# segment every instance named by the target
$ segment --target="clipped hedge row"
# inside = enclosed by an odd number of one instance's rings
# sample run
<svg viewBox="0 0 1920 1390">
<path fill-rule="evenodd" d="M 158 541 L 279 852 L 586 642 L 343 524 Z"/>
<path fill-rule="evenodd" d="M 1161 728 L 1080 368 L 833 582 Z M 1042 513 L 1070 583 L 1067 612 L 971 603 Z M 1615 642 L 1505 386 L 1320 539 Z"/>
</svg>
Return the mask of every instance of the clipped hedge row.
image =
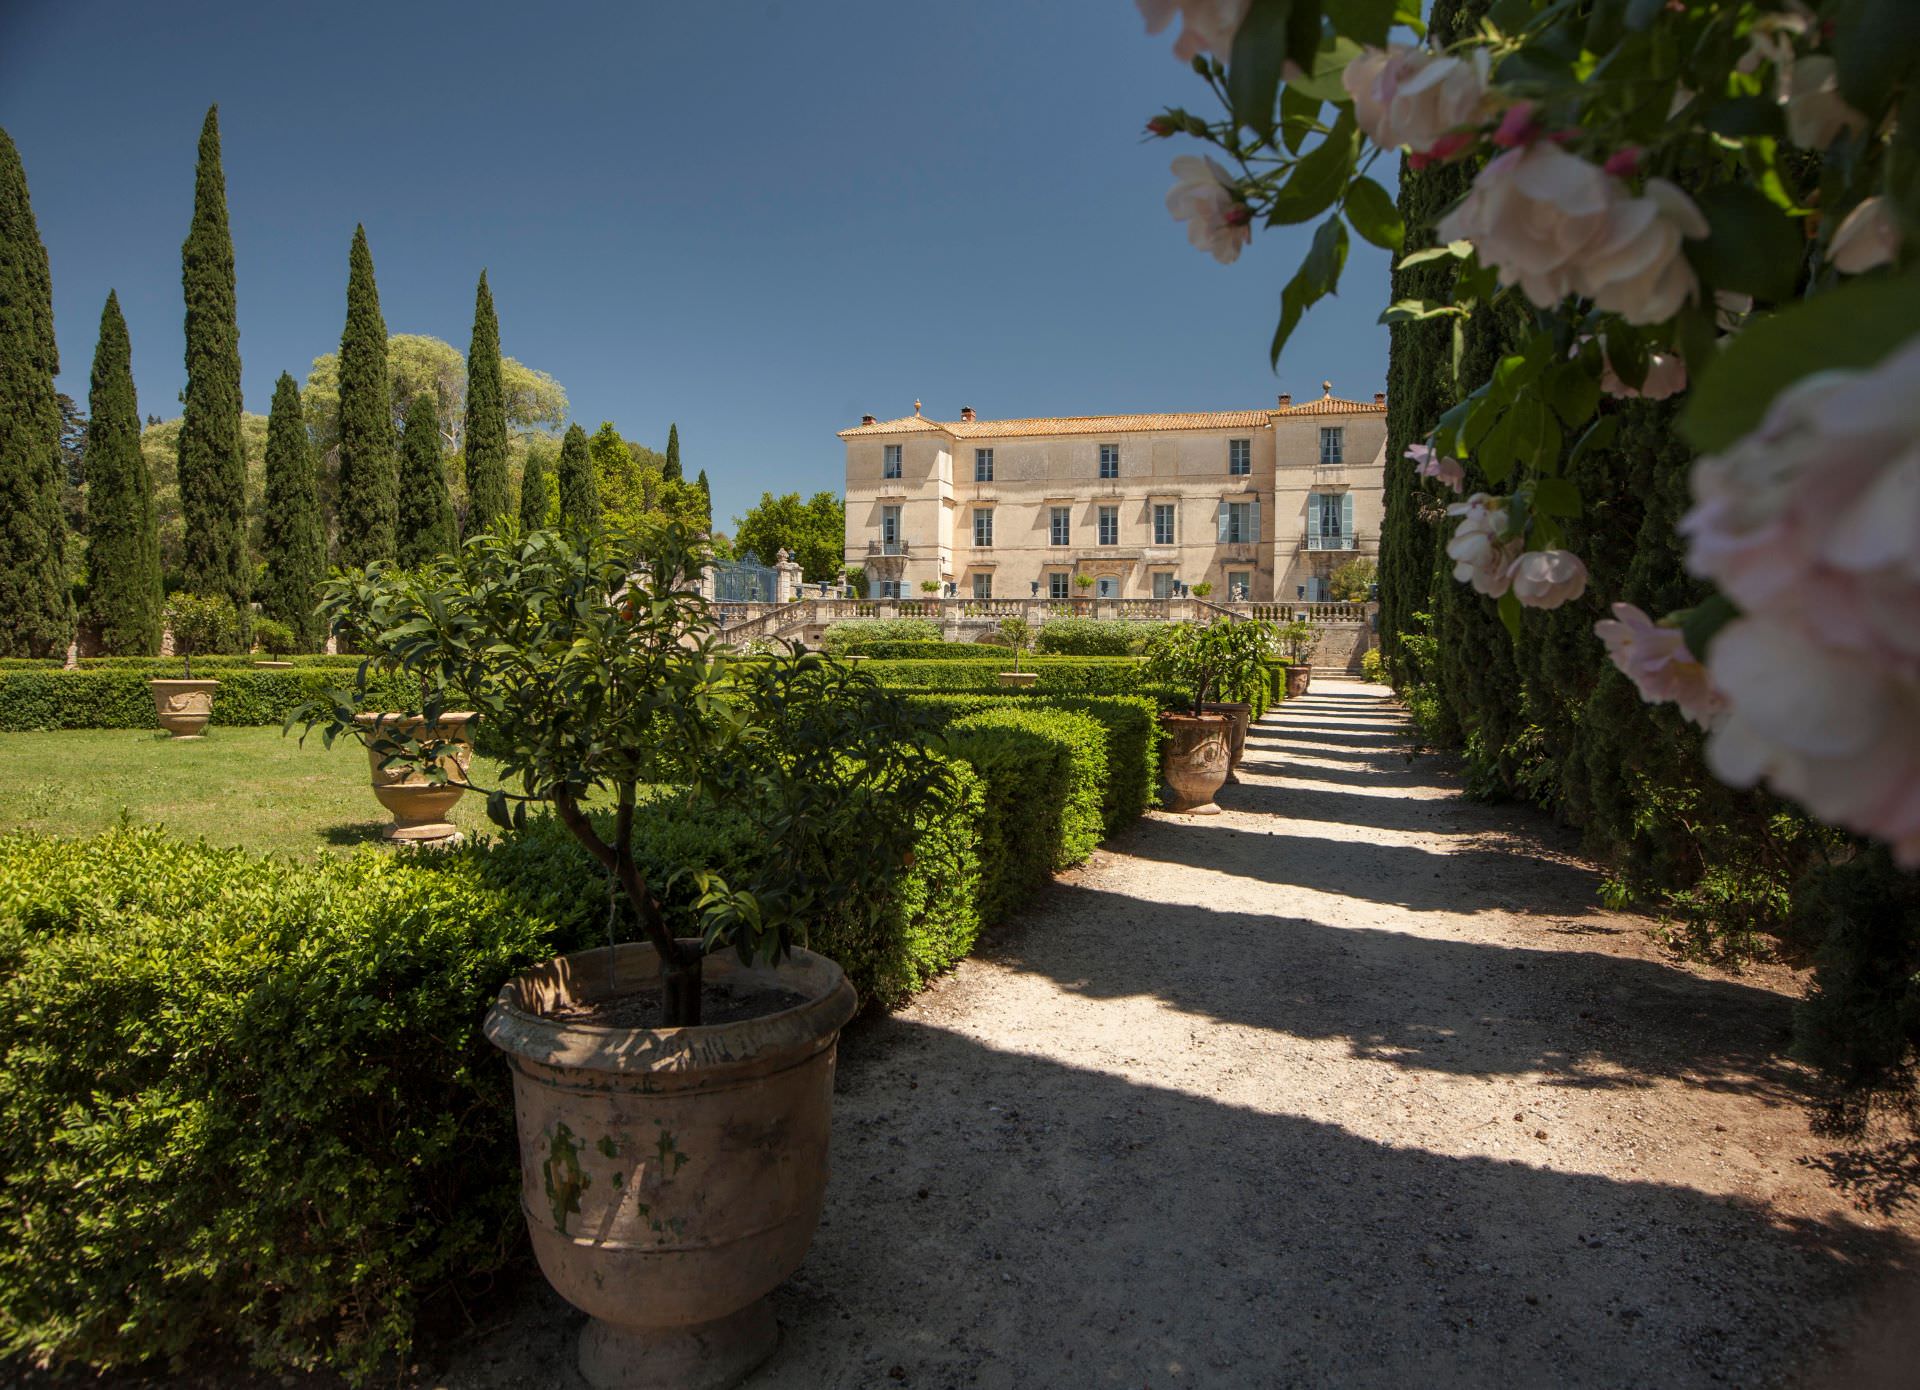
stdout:
<svg viewBox="0 0 1920 1390">
<path fill-rule="evenodd" d="M 1141 661 L 1124 657 L 1049 657 L 1022 659 L 1021 669 L 1038 673 L 1039 679 L 1023 693 L 1100 695 L 1121 694 L 1153 694 L 1172 698 L 1176 693 L 1147 681 Z M 936 660 L 877 660 L 866 663 L 862 668 L 884 686 L 982 693 L 1000 689 L 994 672 L 981 669 L 977 663 Z M 1022 692 L 1008 689 L 1008 695 Z"/>
<path fill-rule="evenodd" d="M 853 643 L 840 648 L 838 654 L 878 659 L 979 660 L 1001 663 L 1010 668 L 1014 656 L 1009 648 L 982 643 L 933 641 L 885 641 L 876 640 Z"/>
<path fill-rule="evenodd" d="M 72 729 L 151 729 L 157 727 L 154 701 L 145 672 L 120 670 L 40 671 L 0 670 L 0 733 Z M 219 680 L 213 704 L 214 726 L 281 725 L 306 703 L 325 698 L 350 683 L 347 671 L 331 667 L 283 670 L 219 669 L 208 672 Z M 419 696 L 413 682 L 398 673 L 375 677 L 370 687 L 376 695 L 369 707 L 404 708 Z"/>
<path fill-rule="evenodd" d="M 1090 656 L 1118 656 L 1131 654 L 1159 624 L 1087 618 L 1054 618 L 1039 627 L 1035 640 L 1036 650 L 1046 654 Z"/>
</svg>

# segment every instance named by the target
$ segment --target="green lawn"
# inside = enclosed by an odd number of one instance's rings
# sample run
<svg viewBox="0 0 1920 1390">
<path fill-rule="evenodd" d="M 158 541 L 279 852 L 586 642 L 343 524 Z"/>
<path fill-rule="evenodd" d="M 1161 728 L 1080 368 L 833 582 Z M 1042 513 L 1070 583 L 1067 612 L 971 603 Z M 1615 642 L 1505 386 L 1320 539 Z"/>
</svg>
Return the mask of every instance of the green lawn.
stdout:
<svg viewBox="0 0 1920 1390">
<path fill-rule="evenodd" d="M 273 727 L 212 728 L 202 740 L 175 742 L 156 731 L 102 730 L 0 734 L 0 764 L 6 783 L 0 790 L 0 832 L 26 830 L 81 835 L 112 827 L 124 812 L 136 823 L 163 825 L 175 833 L 216 843 L 311 856 L 323 850 L 376 842 L 389 817 L 371 795 L 367 755 L 358 743 L 342 739 L 330 752 L 313 736 L 305 744 Z M 488 827 L 483 798 L 469 793 L 455 807 L 451 819 L 469 831 Z M 493 785 L 494 763 L 476 758 L 472 775 L 479 786 Z"/>
</svg>

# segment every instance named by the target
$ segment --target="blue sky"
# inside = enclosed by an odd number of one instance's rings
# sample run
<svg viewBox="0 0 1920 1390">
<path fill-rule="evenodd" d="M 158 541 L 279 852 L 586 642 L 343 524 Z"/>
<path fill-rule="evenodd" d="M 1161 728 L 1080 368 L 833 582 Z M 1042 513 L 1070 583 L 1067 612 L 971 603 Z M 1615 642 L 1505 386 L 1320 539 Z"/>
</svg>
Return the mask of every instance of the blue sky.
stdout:
<svg viewBox="0 0 1920 1390">
<path fill-rule="evenodd" d="M 189 222 L 196 137 L 207 104 L 218 101 L 236 252 L 246 406 L 264 413 L 277 375 L 338 347 L 353 224 L 366 223 L 388 327 L 468 344 L 476 275 L 488 267 L 508 353 L 559 378 L 588 429 L 604 419 L 657 448 L 677 420 L 688 470 L 708 470 L 722 528 L 763 491 L 838 489 L 844 452 L 833 434 L 867 412 L 951 417 L 970 404 L 984 417 L 1254 406 L 1283 390 L 1365 397 L 1385 385 L 1384 254 L 1356 244 L 1343 297 L 1315 308 L 1273 377 L 1265 357 L 1279 293 L 1311 229 L 1265 232 L 1232 268 L 1191 248 L 1164 208 L 1168 162 L 1186 143 L 1141 141 L 1142 122 L 1165 103 L 1204 107 L 1205 91 L 1125 0 L 652 4 L 286 4 L 11 0 L 0 9 L 0 121 L 20 148 L 53 274 L 63 389 L 82 401 L 104 295 L 116 287 L 129 321 L 142 412 L 173 416 L 184 377 L 178 252 Z"/>
</svg>

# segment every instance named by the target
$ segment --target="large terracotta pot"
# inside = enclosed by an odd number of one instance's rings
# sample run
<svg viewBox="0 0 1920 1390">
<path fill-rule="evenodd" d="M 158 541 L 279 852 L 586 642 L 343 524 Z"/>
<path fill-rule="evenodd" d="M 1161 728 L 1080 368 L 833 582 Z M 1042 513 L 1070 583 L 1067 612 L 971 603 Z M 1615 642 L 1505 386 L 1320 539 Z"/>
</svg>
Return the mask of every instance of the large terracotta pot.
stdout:
<svg viewBox="0 0 1920 1390">
<path fill-rule="evenodd" d="M 1163 753 L 1163 777 L 1172 793 L 1165 809 L 1188 814 L 1203 815 L 1217 814 L 1219 809 L 1212 800 L 1229 772 L 1229 739 L 1230 721 L 1225 715 L 1209 714 L 1188 715 L 1163 713 L 1160 721 L 1170 737 Z"/>
<path fill-rule="evenodd" d="M 1288 666 L 1286 674 L 1286 693 L 1289 698 L 1299 697 L 1307 693 L 1310 683 L 1311 673 L 1310 668 L 1303 666 Z"/>
<path fill-rule="evenodd" d="M 155 700 L 158 723 L 176 739 L 201 738 L 210 719 L 215 691 L 219 682 L 212 679 L 152 679 L 149 684 Z"/>
<path fill-rule="evenodd" d="M 366 713 L 356 715 L 356 723 L 378 733 L 367 744 L 375 798 L 394 816 L 394 822 L 382 834 L 393 843 L 446 845 L 459 842 L 460 833 L 447 816 L 463 794 L 472 756 L 469 725 L 474 716 L 469 712 L 446 712 L 440 716 L 430 736 L 452 741 L 438 761 L 451 780 L 446 784 L 437 784 L 416 770 L 407 766 L 382 767 L 392 747 L 377 735 L 388 730 L 418 738 L 428 725 L 421 716 Z"/>
<path fill-rule="evenodd" d="M 1036 672 L 1005 671 L 997 673 L 998 682 L 1002 687 L 1015 688 L 1027 688 L 1037 683 L 1040 674 Z"/>
<path fill-rule="evenodd" d="M 798 1267 L 810 1243 L 825 1198 L 836 1036 L 856 1011 L 856 995 L 836 963 L 800 948 L 779 966 L 743 966 L 732 953 L 705 958 L 704 983 L 734 991 L 780 986 L 805 999 L 782 1012 L 738 1022 L 686 1028 L 616 1028 L 557 1022 L 550 1016 L 564 1003 L 628 995 L 659 980 L 656 949 L 641 942 L 604 949 L 563 957 L 509 980 L 486 1017 L 485 1034 L 512 1062 L 522 1175 L 522 1206 L 537 1259 L 556 1291 L 592 1318 L 581 1334 L 578 1368 L 594 1390 L 714 1390 L 737 1383 L 773 1351 L 777 1329 L 765 1296 Z"/>
<path fill-rule="evenodd" d="M 1253 707 L 1249 702 L 1217 702 L 1200 705 L 1201 712 L 1224 715 L 1229 718 L 1229 759 L 1228 770 L 1225 780 L 1227 784 L 1238 784 L 1236 769 L 1242 760 Z"/>
</svg>

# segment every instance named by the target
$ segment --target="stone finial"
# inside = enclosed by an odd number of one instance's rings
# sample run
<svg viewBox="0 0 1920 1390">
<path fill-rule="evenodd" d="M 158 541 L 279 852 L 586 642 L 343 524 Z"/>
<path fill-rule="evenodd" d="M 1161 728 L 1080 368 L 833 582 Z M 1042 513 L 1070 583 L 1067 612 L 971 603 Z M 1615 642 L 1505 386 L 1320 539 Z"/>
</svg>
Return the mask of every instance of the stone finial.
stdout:
<svg viewBox="0 0 1920 1390">
<path fill-rule="evenodd" d="M 789 562 L 790 558 L 789 552 L 785 547 L 781 547 L 776 551 L 775 563 L 778 565 L 783 565 Z"/>
<path fill-rule="evenodd" d="M 1322 384 L 1323 390 L 1323 397 L 1330 397 L 1332 389 L 1331 381 L 1323 380 Z"/>
<path fill-rule="evenodd" d="M 916 398 L 914 402 L 914 413 L 916 417 L 920 415 L 922 411 L 922 404 L 921 400 Z"/>
</svg>

